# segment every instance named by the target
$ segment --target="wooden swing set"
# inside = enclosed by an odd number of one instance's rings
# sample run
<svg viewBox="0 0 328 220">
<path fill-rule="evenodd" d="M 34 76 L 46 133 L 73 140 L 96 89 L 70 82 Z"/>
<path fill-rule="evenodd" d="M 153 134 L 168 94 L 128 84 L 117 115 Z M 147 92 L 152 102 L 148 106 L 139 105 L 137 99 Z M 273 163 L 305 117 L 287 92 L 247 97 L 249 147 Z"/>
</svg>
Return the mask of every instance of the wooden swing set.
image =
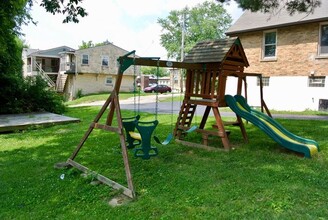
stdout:
<svg viewBox="0 0 328 220">
<path fill-rule="evenodd" d="M 135 51 L 130 52 L 125 55 L 118 58 L 119 66 L 117 77 L 114 88 L 109 97 L 104 104 L 87 130 L 74 151 L 70 157 L 66 162 L 67 166 L 72 166 L 86 173 L 92 173 L 95 178 L 115 189 L 122 190 L 123 194 L 131 198 L 136 196 L 131 173 L 128 155 L 128 148 L 134 148 L 139 145 L 142 147 L 135 149 L 134 155 L 147 159 L 151 156 L 155 156 L 158 152 L 156 148 L 151 146 L 151 140 L 152 134 L 158 124 L 157 120 L 150 122 L 140 122 L 140 116 L 126 118 L 122 117 L 118 96 L 123 76 L 124 71 L 133 65 L 138 66 L 148 66 L 186 69 L 186 89 L 184 98 L 174 130 L 173 136 L 179 141 L 184 144 L 204 148 L 207 144 L 207 139 L 209 135 L 214 135 L 220 137 L 225 151 L 230 149 L 229 139 L 219 112 L 219 107 L 226 106 L 224 99 L 227 76 L 238 77 L 237 94 L 241 94 L 242 88 L 242 81 L 246 82 L 246 76 L 248 75 L 243 72 L 248 63 L 241 44 L 238 38 L 230 38 L 230 39 L 206 42 L 202 42 L 198 44 L 192 49 L 183 62 L 176 62 L 161 60 L 157 58 L 134 57 Z M 89 169 L 76 161 L 75 159 L 80 150 L 94 129 L 100 129 L 117 134 L 120 140 L 121 149 L 127 183 L 127 187 Z M 202 134 L 203 140 L 202 146 L 182 140 L 191 130 Z M 206 107 L 200 125 L 196 128 L 191 126 L 196 109 L 198 105 L 202 105 Z M 205 125 L 211 109 L 213 113 L 216 121 L 215 127 L 216 131 L 209 131 L 205 130 Z M 233 124 L 240 127 L 244 140 L 247 141 L 247 136 L 241 118 L 237 116 L 237 121 Z M 105 124 L 99 122 L 107 109 L 109 109 Z M 136 128 L 140 135 L 134 136 Z M 163 142 L 155 141 L 159 143 L 167 144 L 169 140 Z M 113 126 L 113 120 L 116 120 L 117 124 Z M 250 74 L 253 76 L 261 76 L 258 74 Z M 265 105 L 264 101 L 260 103 Z M 114 112 L 116 116 L 114 119 Z"/>
</svg>

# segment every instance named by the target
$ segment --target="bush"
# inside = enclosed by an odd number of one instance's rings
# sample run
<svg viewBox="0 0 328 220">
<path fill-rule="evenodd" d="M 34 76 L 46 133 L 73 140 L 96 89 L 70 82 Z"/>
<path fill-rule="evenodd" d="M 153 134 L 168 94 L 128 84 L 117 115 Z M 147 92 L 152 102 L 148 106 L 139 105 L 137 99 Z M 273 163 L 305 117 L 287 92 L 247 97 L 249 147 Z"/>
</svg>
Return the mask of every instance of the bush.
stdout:
<svg viewBox="0 0 328 220">
<path fill-rule="evenodd" d="M 0 114 L 7 114 L 24 113 L 31 112 L 46 111 L 61 114 L 65 111 L 65 106 L 62 97 L 54 91 L 48 88 L 47 84 L 40 76 L 34 77 L 28 77 L 25 79 L 19 76 L 15 75 L 0 74 L 1 90 L 0 97 L 0 101 L 1 105 Z M 16 86 L 9 86 L 14 85 Z"/>
</svg>

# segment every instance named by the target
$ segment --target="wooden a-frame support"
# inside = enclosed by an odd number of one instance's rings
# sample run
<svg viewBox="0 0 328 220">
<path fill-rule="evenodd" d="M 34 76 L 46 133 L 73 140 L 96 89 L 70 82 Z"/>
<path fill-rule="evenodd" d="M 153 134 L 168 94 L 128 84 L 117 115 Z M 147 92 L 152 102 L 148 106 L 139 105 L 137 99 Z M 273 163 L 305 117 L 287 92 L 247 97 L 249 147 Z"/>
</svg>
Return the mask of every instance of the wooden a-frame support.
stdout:
<svg viewBox="0 0 328 220">
<path fill-rule="evenodd" d="M 118 58 L 119 63 L 118 76 L 113 90 L 108 98 L 82 138 L 71 156 L 66 162 L 67 166 L 72 166 L 86 173 L 92 173 L 95 178 L 104 183 L 114 188 L 114 189 L 123 190 L 123 194 L 131 198 L 135 198 L 136 194 L 133 184 L 128 155 L 122 120 L 120 105 L 118 96 L 123 76 L 124 71 L 132 65 L 149 66 L 166 67 L 181 68 L 197 70 L 204 70 L 204 68 L 215 70 L 217 65 L 209 64 L 189 63 L 166 61 L 160 60 L 157 58 L 142 58 L 128 57 L 136 52 L 133 51 Z M 127 187 L 120 184 L 102 175 L 90 170 L 90 169 L 75 161 L 75 158 L 94 129 L 100 129 L 115 133 L 119 136 L 127 183 Z M 197 105 L 206 105 L 206 109 L 199 127 L 198 132 L 202 133 L 211 109 L 213 112 L 216 119 L 216 125 L 218 129 L 213 135 L 220 136 L 225 150 L 229 150 L 230 146 L 228 137 L 225 131 L 223 122 L 218 109 L 220 101 L 218 99 L 213 102 L 213 100 L 209 101 L 203 100 L 191 100 L 188 94 L 187 98 L 184 102 L 188 109 L 193 105 L 192 115 L 194 112 Z M 237 117 L 238 124 L 240 127 L 244 138 L 247 142 L 247 135 L 241 119 Z M 105 125 L 98 122 L 104 114 L 107 108 L 110 108 Z M 179 117 L 174 134 L 177 135 L 179 129 L 185 130 L 184 123 L 186 122 L 186 118 L 183 119 L 182 127 L 179 125 Z M 242 78 L 239 78 L 238 87 L 238 93 L 241 93 Z M 114 113 L 116 113 L 117 126 L 112 126 Z M 262 97 L 262 90 L 261 93 L 261 104 L 265 104 Z M 202 144 L 200 147 L 213 150 Z M 187 124 L 188 127 L 192 120 L 192 116 Z M 207 131 L 203 134 L 212 134 Z M 184 110 L 183 105 L 180 110 Z M 186 114 L 182 117 L 188 117 Z M 249 74 L 254 76 L 257 74 Z"/>
<path fill-rule="evenodd" d="M 125 62 L 125 58 L 134 53 L 136 51 L 133 51 L 119 58 L 120 66 L 118 72 L 118 76 L 116 81 L 115 86 L 111 94 L 104 104 L 99 112 L 93 121 L 77 146 L 75 150 L 66 163 L 86 173 L 92 173 L 95 177 L 97 179 L 103 183 L 108 185 L 114 188 L 114 189 L 123 190 L 123 194 L 131 198 L 135 198 L 135 190 L 133 184 L 131 172 L 128 158 L 128 154 L 126 144 L 124 132 L 118 95 L 120 88 L 124 71 L 131 65 L 133 60 L 128 63 Z M 124 164 L 127 183 L 128 186 L 126 187 L 104 176 L 93 171 L 79 163 L 74 160 L 77 155 L 87 139 L 94 129 L 100 129 L 104 130 L 118 134 L 120 141 L 123 160 Z M 107 116 L 106 124 L 100 124 L 99 121 L 105 112 L 109 106 L 109 112 Z M 115 112 L 116 114 L 117 126 L 112 126 L 113 118 Z"/>
<path fill-rule="evenodd" d="M 119 93 L 124 71 L 132 65 L 166 67 L 199 69 L 203 69 L 205 67 L 201 64 L 186 63 L 167 61 L 159 60 L 159 58 L 149 57 L 144 58 L 128 57 L 132 54 L 135 54 L 135 51 L 131 51 L 125 55 L 118 58 L 119 64 L 118 76 L 113 90 L 111 94 L 104 104 L 99 112 L 80 141 L 75 150 L 65 164 L 68 166 L 72 166 L 86 173 L 92 173 L 95 178 L 104 183 L 114 188 L 114 189 L 123 190 L 123 194 L 131 198 L 136 198 L 135 190 L 133 185 L 132 176 L 129 163 L 127 150 L 124 132 L 118 95 Z M 128 186 L 126 187 L 102 175 L 90 170 L 90 169 L 75 161 L 75 157 L 76 157 L 91 133 L 92 133 L 93 129 L 101 129 L 118 134 L 120 139 L 122 154 L 123 159 L 125 168 L 126 178 Z M 99 121 L 105 112 L 107 108 L 109 108 L 109 112 L 107 116 L 106 124 L 100 124 Z M 115 112 L 116 114 L 117 126 L 112 126 L 113 117 Z"/>
</svg>

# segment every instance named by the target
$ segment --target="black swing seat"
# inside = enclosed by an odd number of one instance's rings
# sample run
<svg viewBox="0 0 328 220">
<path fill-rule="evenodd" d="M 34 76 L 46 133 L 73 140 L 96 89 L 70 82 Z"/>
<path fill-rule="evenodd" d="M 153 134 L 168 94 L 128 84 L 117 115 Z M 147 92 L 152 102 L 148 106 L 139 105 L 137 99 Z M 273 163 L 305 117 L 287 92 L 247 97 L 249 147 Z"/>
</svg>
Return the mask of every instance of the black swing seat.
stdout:
<svg viewBox="0 0 328 220">
<path fill-rule="evenodd" d="M 153 120 L 155 121 L 144 122 L 138 121 L 134 121 L 136 129 L 137 129 L 141 137 L 141 146 L 134 149 L 134 156 L 137 157 L 142 157 L 142 159 L 148 159 L 152 156 L 157 156 L 158 154 L 158 149 L 155 147 L 151 146 L 151 137 L 153 132 L 158 124 L 158 120 Z"/>
<path fill-rule="evenodd" d="M 141 138 L 139 134 L 135 132 L 136 125 L 135 122 L 140 120 L 140 115 L 136 115 L 138 116 L 122 118 L 122 123 L 126 133 L 126 137 L 127 147 L 129 149 L 131 149 L 141 144 Z"/>
</svg>

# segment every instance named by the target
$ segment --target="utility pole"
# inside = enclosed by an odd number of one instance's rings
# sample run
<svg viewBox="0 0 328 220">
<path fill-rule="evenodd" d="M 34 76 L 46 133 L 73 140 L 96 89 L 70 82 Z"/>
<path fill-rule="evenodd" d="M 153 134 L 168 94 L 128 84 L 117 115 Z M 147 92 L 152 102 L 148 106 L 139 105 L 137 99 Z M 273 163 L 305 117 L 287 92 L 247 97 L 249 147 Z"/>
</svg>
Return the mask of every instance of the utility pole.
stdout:
<svg viewBox="0 0 328 220">
<path fill-rule="evenodd" d="M 182 32 L 181 41 L 181 54 L 180 61 L 182 62 L 184 58 L 184 49 L 185 33 L 185 11 L 184 9 L 182 16 L 182 23 L 181 28 L 182 26 L 181 34 Z M 183 69 L 180 69 L 180 92 L 183 92 Z"/>
</svg>

